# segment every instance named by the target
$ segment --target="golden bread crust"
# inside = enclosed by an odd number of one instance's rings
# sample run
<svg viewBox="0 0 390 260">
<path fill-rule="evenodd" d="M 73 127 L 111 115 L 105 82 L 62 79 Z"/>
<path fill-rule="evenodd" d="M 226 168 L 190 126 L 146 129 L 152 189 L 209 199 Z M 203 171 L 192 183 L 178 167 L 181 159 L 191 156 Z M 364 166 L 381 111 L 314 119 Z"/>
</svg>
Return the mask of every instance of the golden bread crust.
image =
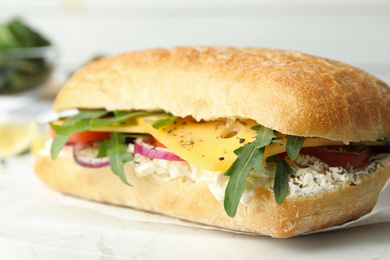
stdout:
<svg viewBox="0 0 390 260">
<path fill-rule="evenodd" d="M 73 75 L 56 99 L 53 109 L 60 111 L 71 108 L 106 109 L 110 111 L 117 109 L 124 110 L 164 110 L 180 117 L 191 116 L 198 120 L 212 120 L 218 118 L 252 118 L 260 124 L 285 134 L 318 137 L 346 142 L 383 139 L 390 136 L 390 105 L 389 86 L 375 77 L 358 69 L 346 64 L 293 51 L 253 48 L 201 47 L 179 47 L 170 49 L 154 49 L 128 53 L 99 60 L 88 65 Z"/>
<path fill-rule="evenodd" d="M 129 163 L 124 165 L 127 179 L 134 187 L 130 187 L 121 182 L 119 178 L 112 173 L 109 167 L 94 169 L 82 167 L 75 163 L 72 156 L 60 156 L 54 161 L 48 156 L 38 155 L 36 159 L 35 170 L 38 177 L 51 188 L 82 198 L 164 214 L 188 220 L 229 229 L 251 232 L 282 238 L 289 237 L 316 230 L 355 219 L 370 212 L 376 203 L 380 192 L 390 175 L 390 163 L 384 164 L 375 171 L 363 178 L 361 183 L 356 186 L 350 186 L 324 192 L 311 196 L 301 196 L 289 197 L 280 205 L 276 204 L 273 195 L 270 191 L 260 188 L 256 189 L 255 194 L 250 206 L 240 205 L 235 218 L 230 218 L 225 212 L 222 201 L 217 201 L 209 189 L 207 183 L 196 182 L 182 179 L 177 179 L 166 181 L 155 173 L 144 177 L 138 177 Z"/>
</svg>

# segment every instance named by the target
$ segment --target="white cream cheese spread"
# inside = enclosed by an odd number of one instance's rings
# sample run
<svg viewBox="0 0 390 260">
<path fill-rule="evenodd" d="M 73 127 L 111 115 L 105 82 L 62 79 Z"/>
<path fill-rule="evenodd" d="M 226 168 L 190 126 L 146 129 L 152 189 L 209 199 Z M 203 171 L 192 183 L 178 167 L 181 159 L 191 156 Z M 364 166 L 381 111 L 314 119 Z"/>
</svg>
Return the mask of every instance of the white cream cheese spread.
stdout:
<svg viewBox="0 0 390 260">
<path fill-rule="evenodd" d="M 341 167 L 330 167 L 319 159 L 309 155 L 299 155 L 295 162 L 290 161 L 289 163 L 293 170 L 289 180 L 289 190 L 287 197 L 302 195 L 311 195 L 316 194 L 322 191 L 336 189 L 343 186 L 358 185 L 364 176 L 376 170 L 376 168 L 386 161 L 390 162 L 390 155 L 384 155 L 374 158 L 372 162 L 364 169 L 359 170 L 351 168 L 347 170 Z M 225 190 L 229 177 L 223 175 L 224 172 L 216 172 L 204 170 L 194 166 L 186 162 L 178 162 L 147 158 L 137 154 L 134 159 L 135 171 L 138 177 L 146 176 L 150 174 L 157 174 L 168 181 L 177 178 L 183 178 L 190 181 L 207 183 L 210 190 L 218 201 L 224 200 Z M 260 175 L 253 171 L 249 174 L 240 203 L 248 206 L 251 202 L 254 195 L 255 189 L 260 187 L 272 191 L 275 172 L 275 167 L 270 164 L 265 164 Z"/>
<path fill-rule="evenodd" d="M 294 173 L 290 175 L 288 197 L 303 195 L 311 195 L 316 194 L 322 191 L 336 189 L 344 186 L 359 185 L 364 177 L 368 174 L 374 171 L 384 163 L 390 163 L 390 154 L 383 154 L 372 158 L 370 164 L 364 169 L 355 169 L 351 168 L 347 170 L 341 167 L 330 167 L 320 160 L 312 156 L 300 154 L 294 162 L 287 160 Z M 224 171 L 210 171 L 202 169 L 184 161 L 170 161 L 158 159 L 152 159 L 135 153 L 134 160 L 126 163 L 133 164 L 136 175 L 140 177 L 144 177 L 152 174 L 156 174 L 167 181 L 180 178 L 186 181 L 201 182 L 206 183 L 210 190 L 217 200 L 222 201 L 224 198 L 225 190 L 229 177 L 223 175 Z M 272 191 L 276 167 L 270 164 L 265 164 L 260 175 L 253 171 L 248 176 L 242 197 L 240 202 L 247 206 L 251 203 L 256 188 L 262 188 Z M 47 141 L 44 149 L 40 150 L 40 154 L 44 156 L 50 156 L 50 151 L 51 141 Z M 59 156 L 72 156 L 72 146 L 65 146 Z M 134 146 L 131 143 L 128 148 L 129 153 L 133 151 Z"/>
</svg>

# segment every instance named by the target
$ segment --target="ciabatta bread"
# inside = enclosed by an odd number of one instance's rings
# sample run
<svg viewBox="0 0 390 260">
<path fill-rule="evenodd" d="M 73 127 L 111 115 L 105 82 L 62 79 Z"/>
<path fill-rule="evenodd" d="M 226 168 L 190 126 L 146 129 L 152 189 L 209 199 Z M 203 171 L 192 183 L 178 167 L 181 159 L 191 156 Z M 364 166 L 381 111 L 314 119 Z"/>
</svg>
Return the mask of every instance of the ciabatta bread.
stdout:
<svg viewBox="0 0 390 260">
<path fill-rule="evenodd" d="M 191 117 L 199 121 L 242 119 L 251 119 L 264 126 L 284 134 L 307 137 L 316 137 L 338 141 L 345 145 L 350 142 L 371 141 L 376 145 L 384 145 L 375 141 L 390 137 L 390 87 L 372 75 L 346 64 L 297 52 L 257 48 L 195 47 L 179 47 L 171 49 L 156 49 L 133 52 L 95 61 L 74 74 L 56 98 L 53 109 L 58 112 L 71 108 L 133 111 L 137 110 L 154 111 L 161 110 L 179 117 Z M 383 161 L 364 175 L 359 183 L 346 182 L 334 188 L 314 193 L 289 196 L 279 206 L 275 201 L 272 189 L 257 187 L 249 205 L 240 204 L 235 218 L 230 218 L 225 212 L 223 202 L 212 193 L 208 183 L 178 178 L 167 181 L 156 173 L 141 177 L 135 174 L 132 163 L 125 163 L 126 178 L 132 187 L 127 186 L 107 167 L 96 169 L 82 167 L 75 163 L 72 156 L 63 154 L 53 161 L 48 154 L 40 153 L 37 157 L 35 168 L 37 175 L 49 186 L 62 192 L 83 198 L 155 212 L 219 227 L 269 235 L 275 237 L 289 237 L 355 219 L 371 211 L 390 174 L 389 160 Z"/>
<path fill-rule="evenodd" d="M 346 64 L 293 51 L 288 51 L 254 48 L 194 47 L 183 47 L 170 49 L 156 49 L 134 52 L 99 60 L 83 68 L 73 76 L 59 94 L 53 107 L 57 112 L 71 108 L 85 108 L 89 109 L 102 108 L 111 111 L 116 110 L 163 110 L 181 117 L 191 116 L 198 120 L 213 120 L 219 118 L 243 118 L 252 119 L 262 125 L 285 134 L 309 137 L 318 137 L 346 142 L 373 141 L 390 136 L 390 105 L 389 86 L 372 75 Z"/>
</svg>

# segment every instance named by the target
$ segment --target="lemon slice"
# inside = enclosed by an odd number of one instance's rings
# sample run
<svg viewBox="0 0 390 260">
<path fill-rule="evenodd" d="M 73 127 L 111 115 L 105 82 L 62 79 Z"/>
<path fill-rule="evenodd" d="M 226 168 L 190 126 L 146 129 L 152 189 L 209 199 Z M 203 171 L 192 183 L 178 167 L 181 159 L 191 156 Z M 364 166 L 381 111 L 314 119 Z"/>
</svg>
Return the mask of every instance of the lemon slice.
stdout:
<svg viewBox="0 0 390 260">
<path fill-rule="evenodd" d="M 25 151 L 29 149 L 35 134 L 36 127 L 35 123 L 17 122 L 4 122 L 0 124 L 0 157 L 4 157 L 6 158 L 18 155 Z"/>
</svg>

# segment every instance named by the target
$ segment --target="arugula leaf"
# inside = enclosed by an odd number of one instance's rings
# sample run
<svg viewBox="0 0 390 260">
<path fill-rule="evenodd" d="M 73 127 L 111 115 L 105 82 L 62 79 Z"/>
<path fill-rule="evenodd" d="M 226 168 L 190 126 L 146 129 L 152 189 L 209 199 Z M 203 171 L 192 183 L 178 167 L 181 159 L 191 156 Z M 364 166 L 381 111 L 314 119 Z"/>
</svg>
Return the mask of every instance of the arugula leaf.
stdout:
<svg viewBox="0 0 390 260">
<path fill-rule="evenodd" d="M 21 43 L 18 42 L 18 40 L 13 32 L 11 28 L 12 24 L 11 23 L 9 24 L 0 24 L 0 50 L 5 49 L 15 48 L 19 48 L 21 47 Z"/>
<path fill-rule="evenodd" d="M 116 132 L 110 134 L 110 139 L 106 140 L 103 140 L 100 144 L 98 153 L 97 158 L 109 157 L 110 166 L 113 173 L 119 177 L 126 185 L 132 186 L 128 183 L 124 172 L 123 163 L 133 160 L 133 155 L 127 151 L 124 147 L 125 139 L 128 138 L 147 138 L 149 135 L 137 134 L 133 134 L 115 133 Z"/>
<path fill-rule="evenodd" d="M 53 160 L 56 158 L 61 150 L 67 142 L 71 134 L 81 132 L 101 126 L 113 124 L 127 119 L 133 117 L 154 114 L 158 112 L 142 112 L 130 114 L 120 111 L 114 111 L 115 119 L 96 119 L 109 113 L 104 110 L 97 110 L 93 111 L 87 110 L 79 110 L 79 113 L 69 118 L 61 125 L 57 125 L 51 124 L 52 128 L 57 134 L 53 141 L 51 149 L 51 155 Z M 106 157 L 108 156 L 112 172 L 120 178 L 127 185 L 131 186 L 128 182 L 125 175 L 123 164 L 125 162 L 131 161 L 133 158 L 132 154 L 126 151 L 124 144 L 127 137 L 136 138 L 140 137 L 145 138 L 149 136 L 141 134 L 123 134 L 114 132 L 110 134 L 110 139 L 102 141 L 99 147 L 98 158 Z M 92 125 L 92 121 L 96 123 Z"/>
<path fill-rule="evenodd" d="M 159 114 L 164 112 L 141 112 L 129 114 L 125 112 L 117 110 L 114 112 L 115 118 L 106 118 L 100 119 L 98 118 L 108 114 L 109 112 L 102 110 L 79 110 L 79 113 L 71 117 L 64 121 L 63 125 L 55 125 L 51 123 L 50 124 L 52 128 L 57 134 L 53 141 L 51 149 L 51 156 L 53 160 L 57 157 L 59 153 L 66 143 L 69 138 L 72 134 L 86 131 L 95 128 L 120 122 L 132 117 Z M 105 152 L 107 150 L 105 146 L 107 142 L 103 141 L 99 149 L 98 158 L 108 156 Z M 147 138 L 147 135 L 128 135 L 123 134 L 124 138 L 125 137 L 139 138 L 137 137 Z"/>
<path fill-rule="evenodd" d="M 239 148 L 234 151 L 238 157 L 228 170 L 223 174 L 226 176 L 230 176 L 225 192 L 224 206 L 227 214 L 231 217 L 235 216 L 239 203 L 242 196 L 246 181 L 249 174 L 253 169 L 258 173 L 261 172 L 263 165 L 263 158 L 265 147 L 273 142 L 276 138 L 274 131 L 263 126 L 255 126 L 250 129 L 258 131 L 255 141 Z"/>
<path fill-rule="evenodd" d="M 89 121 L 94 118 L 102 116 L 108 113 L 107 111 L 103 110 L 79 110 L 79 114 L 77 114 L 69 118 L 60 126 L 50 124 L 53 129 L 57 134 L 54 139 L 51 148 L 51 158 L 54 160 L 65 145 L 70 136 L 75 133 L 82 132 L 93 128 L 89 125 Z"/>
<path fill-rule="evenodd" d="M 14 93 L 26 90 L 34 87 L 44 82 L 49 76 L 53 67 L 51 59 L 47 55 L 48 48 L 43 47 L 51 45 L 47 39 L 25 23 L 19 19 L 15 19 L 5 23 L 0 23 L 0 92 L 1 93 Z"/>
<path fill-rule="evenodd" d="M 92 119 L 100 117 L 105 115 L 109 113 L 108 111 L 104 110 L 92 110 L 78 109 L 79 113 L 71 117 L 70 120 L 72 122 L 84 119 Z"/>
<path fill-rule="evenodd" d="M 286 145 L 286 151 L 289 158 L 294 161 L 297 157 L 301 149 L 305 139 L 305 137 L 294 136 L 290 135 L 286 135 L 287 140 Z"/>
<path fill-rule="evenodd" d="M 102 158 L 107 156 L 107 151 L 110 147 L 111 141 L 109 140 L 104 140 L 100 143 L 97 158 Z M 124 139 L 127 138 L 141 138 L 145 139 L 149 138 L 149 135 L 145 134 L 129 134 L 121 133 L 121 137 L 122 135 Z"/>
<path fill-rule="evenodd" d="M 55 159 L 58 155 L 62 149 L 66 144 L 70 136 L 66 136 L 60 135 L 57 134 L 54 139 L 51 146 L 51 156 L 52 160 L 56 160 Z"/>
<path fill-rule="evenodd" d="M 57 134 L 62 135 L 69 135 L 80 132 L 83 132 L 92 128 L 93 128 L 89 123 L 91 119 L 97 118 L 105 115 L 109 113 L 108 112 L 104 110 L 79 110 L 79 113 L 71 117 L 64 121 L 65 122 L 61 125 L 55 125 L 51 123 L 50 124 L 52 128 Z"/>
<path fill-rule="evenodd" d="M 109 140 L 104 140 L 100 143 L 99 148 L 99 149 L 98 153 L 96 157 L 99 158 L 107 157 L 107 150 L 110 148 L 111 144 L 110 140 L 108 139 Z"/>
<path fill-rule="evenodd" d="M 6 24 L 0 24 L 0 49 L 24 48 L 46 46 L 50 45 L 49 41 L 37 32 L 19 19 L 15 19 Z"/>
<path fill-rule="evenodd" d="M 270 142 L 276 142 L 280 141 L 275 135 L 273 130 L 270 129 L 266 127 L 259 125 L 251 127 L 251 129 L 257 131 L 257 134 L 256 139 L 254 142 L 257 148 L 264 147 L 270 144 L 272 143 Z"/>
<path fill-rule="evenodd" d="M 125 162 L 132 161 L 133 157 L 131 153 L 126 151 L 124 144 L 126 136 L 124 134 L 112 132 L 109 140 L 105 140 L 103 147 L 106 151 L 105 153 L 109 158 L 110 165 L 112 172 L 120 178 L 127 185 L 132 186 L 128 182 L 125 175 L 123 164 Z M 99 148 L 99 155 L 101 150 Z"/>
<path fill-rule="evenodd" d="M 164 119 L 160 119 L 153 122 L 152 122 L 151 126 L 156 129 L 159 129 L 167 125 L 168 125 L 177 119 L 178 117 L 171 115 L 173 114 L 168 114 L 168 117 Z"/>
<path fill-rule="evenodd" d="M 163 112 L 145 112 L 129 113 L 131 114 L 118 110 L 117 109 L 114 113 L 115 117 L 113 118 L 94 119 L 90 121 L 90 125 L 94 128 L 102 127 L 105 126 L 110 125 L 121 122 L 130 118 L 142 116 L 155 115 L 165 113 Z"/>
<path fill-rule="evenodd" d="M 276 164 L 276 173 L 274 179 L 274 192 L 275 200 L 279 205 L 283 202 L 286 195 L 287 194 L 289 185 L 288 184 L 289 179 L 289 175 L 293 173 L 292 169 L 287 163 L 284 159 L 276 155 L 267 158 L 266 162 L 272 162 Z"/>
<path fill-rule="evenodd" d="M 230 176 L 229 181 L 226 187 L 225 194 L 224 204 L 225 210 L 230 217 L 234 217 L 236 213 L 238 206 L 244 190 L 247 178 L 250 172 L 254 169 L 256 169 L 256 172 L 261 172 L 262 166 L 262 161 L 265 147 L 257 149 L 253 143 L 251 143 L 241 147 L 239 155 L 241 158 L 235 161 L 224 175 Z"/>
<path fill-rule="evenodd" d="M 82 119 L 75 121 L 72 123 L 68 125 L 56 125 L 52 123 L 49 123 L 51 127 L 56 133 L 57 134 L 67 136 L 65 135 L 69 135 L 69 136 L 75 133 L 82 132 L 86 131 L 94 127 L 89 125 L 90 119 L 86 119 Z"/>
</svg>

